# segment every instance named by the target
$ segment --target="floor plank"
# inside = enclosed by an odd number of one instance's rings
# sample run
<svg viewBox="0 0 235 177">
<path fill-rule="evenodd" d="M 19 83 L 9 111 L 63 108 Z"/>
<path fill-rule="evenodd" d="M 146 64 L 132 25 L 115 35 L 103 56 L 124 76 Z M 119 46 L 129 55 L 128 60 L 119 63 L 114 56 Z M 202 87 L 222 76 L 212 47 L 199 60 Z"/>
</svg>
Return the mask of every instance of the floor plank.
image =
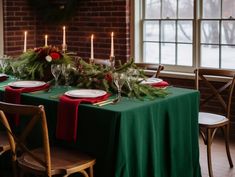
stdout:
<svg viewBox="0 0 235 177">
<path fill-rule="evenodd" d="M 223 139 L 216 136 L 212 144 L 212 166 L 214 177 L 235 177 L 235 166 L 234 168 L 230 168 L 226 153 L 225 145 Z M 200 138 L 199 142 L 200 144 L 200 161 L 201 167 L 202 177 L 206 177 L 210 176 L 208 174 L 207 157 L 207 154 L 206 147 L 204 144 L 202 139 Z M 235 141 L 231 141 L 230 144 L 230 150 L 234 166 L 235 164 Z"/>
</svg>

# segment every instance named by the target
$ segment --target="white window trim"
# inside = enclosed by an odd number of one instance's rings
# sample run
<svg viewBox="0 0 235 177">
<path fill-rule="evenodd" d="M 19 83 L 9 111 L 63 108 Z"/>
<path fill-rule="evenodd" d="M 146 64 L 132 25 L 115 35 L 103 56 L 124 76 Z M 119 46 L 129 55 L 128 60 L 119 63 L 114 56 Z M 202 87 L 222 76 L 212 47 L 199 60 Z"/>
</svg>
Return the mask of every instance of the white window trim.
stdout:
<svg viewBox="0 0 235 177">
<path fill-rule="evenodd" d="M 201 50 L 200 43 L 200 21 L 202 14 L 202 2 L 197 0 L 194 0 L 194 20 L 193 29 L 194 27 L 193 34 L 194 32 L 193 37 L 194 37 L 193 42 L 193 66 L 168 65 L 163 65 L 165 66 L 165 70 L 163 71 L 169 72 L 167 71 L 174 72 L 177 76 L 177 73 L 186 73 L 184 74 L 190 73 L 188 74 L 193 73 L 194 69 L 200 66 L 200 57 L 201 53 L 200 48 Z M 146 0 L 137 0 L 132 3 L 132 13 L 133 11 L 132 20 L 132 24 L 131 29 L 132 27 L 131 34 L 132 41 L 131 50 L 131 54 L 134 58 L 136 62 L 143 62 L 143 44 L 142 40 L 143 36 L 142 26 L 143 20 L 143 9 L 144 1 Z"/>
<path fill-rule="evenodd" d="M 3 32 L 3 28 L 4 30 L 3 25 L 3 0 L 0 0 L 0 55 L 3 55 L 4 53 L 4 43 L 3 40 L 4 42 L 3 36 L 4 38 Z"/>
<path fill-rule="evenodd" d="M 142 0 L 134 0 L 132 4 L 132 10 L 133 14 L 132 16 L 131 35 L 133 40 L 132 41 L 131 53 L 135 60 L 135 62 L 143 62 L 143 45 L 142 41 L 143 35 L 142 26 L 143 18 L 142 20 L 143 14 L 143 8 L 144 1 Z M 183 72 L 188 73 L 193 73 L 193 72 L 197 65 L 198 66 L 197 60 L 194 58 L 198 58 L 200 56 L 197 56 L 196 52 L 194 53 L 193 54 L 193 66 L 168 65 L 164 65 L 165 69 L 163 70 L 168 71 L 173 71 L 177 73 Z M 199 44 L 199 43 L 197 38 L 193 44 L 193 48 L 195 48 L 195 46 Z M 194 3 L 197 3 L 197 1 L 194 1 Z M 193 10 L 196 12 L 196 9 Z"/>
<path fill-rule="evenodd" d="M 142 41 L 141 37 L 142 31 L 142 23 L 141 25 L 142 19 L 141 20 L 142 14 L 142 10 L 143 0 L 134 0 L 136 1 L 132 1 L 132 13 L 133 11 L 132 19 L 132 23 L 131 27 L 132 37 L 133 41 L 132 42 L 131 53 L 134 58 L 136 62 L 142 62 L 142 58 L 143 54 L 142 55 L 143 49 L 142 51 L 143 46 L 141 41 Z"/>
</svg>

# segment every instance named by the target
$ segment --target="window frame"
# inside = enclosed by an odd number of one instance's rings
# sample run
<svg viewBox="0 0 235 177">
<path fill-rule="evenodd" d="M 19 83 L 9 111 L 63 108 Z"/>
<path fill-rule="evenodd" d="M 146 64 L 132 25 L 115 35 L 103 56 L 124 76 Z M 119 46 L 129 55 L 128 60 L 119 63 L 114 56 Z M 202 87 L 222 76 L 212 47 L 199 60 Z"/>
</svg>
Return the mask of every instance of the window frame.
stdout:
<svg viewBox="0 0 235 177">
<path fill-rule="evenodd" d="M 193 1 L 194 5 L 194 12 L 192 22 L 192 26 L 193 30 L 192 33 L 193 37 L 192 42 L 192 66 L 170 65 L 164 64 L 165 68 L 165 71 L 171 71 L 180 72 L 191 73 L 195 70 L 194 69 L 200 66 L 201 66 L 201 46 L 203 45 L 201 42 L 201 21 L 206 20 L 202 18 L 203 16 L 203 0 L 195 0 Z M 144 32 L 143 34 L 144 26 L 144 21 L 147 19 L 144 19 L 145 0 L 137 0 L 133 2 L 132 6 L 133 10 L 134 8 L 132 29 L 133 35 L 132 34 L 133 40 L 133 44 L 131 50 L 136 62 L 143 62 L 144 53 Z M 218 44 L 220 49 L 220 54 L 219 58 L 221 64 L 221 46 L 224 46 L 223 45 L 220 38 L 220 43 Z M 226 20 L 222 15 L 222 11 L 219 20 L 221 22 Z M 172 20 L 178 21 L 182 20 L 177 18 L 173 19 L 172 17 Z M 221 5 L 220 10 L 221 10 L 221 12 L 223 7 Z M 175 41 L 176 45 L 177 45 L 178 41 Z M 163 20 L 161 19 L 156 19 L 159 20 Z M 235 20 L 234 18 L 231 20 Z M 182 21 L 184 20 L 183 18 Z M 227 19 L 230 20 L 232 19 Z"/>
</svg>

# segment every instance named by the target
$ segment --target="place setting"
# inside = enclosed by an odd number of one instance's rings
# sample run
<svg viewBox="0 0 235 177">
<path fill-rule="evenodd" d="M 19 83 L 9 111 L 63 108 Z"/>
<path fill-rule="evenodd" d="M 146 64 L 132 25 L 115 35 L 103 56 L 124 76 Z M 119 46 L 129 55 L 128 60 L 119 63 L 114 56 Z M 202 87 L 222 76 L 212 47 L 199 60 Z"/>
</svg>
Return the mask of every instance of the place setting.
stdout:
<svg viewBox="0 0 235 177">
<path fill-rule="evenodd" d="M 141 80 L 140 84 L 145 84 L 150 85 L 154 87 L 161 88 L 165 88 L 170 85 L 169 84 L 169 83 L 165 81 L 161 80 L 163 79 L 157 78 L 149 77 L 151 78 L 146 78 Z"/>
<path fill-rule="evenodd" d="M 109 98 L 110 94 L 103 90 L 91 89 L 75 89 L 73 90 L 69 90 L 59 97 L 59 101 L 58 110 L 56 135 L 58 139 L 69 141 L 76 141 L 77 135 L 77 123 L 79 115 L 78 110 L 80 103 L 85 103 L 92 104 L 106 100 Z M 66 118 L 69 117 L 69 120 Z"/>
<path fill-rule="evenodd" d="M 43 81 L 29 81 L 24 80 L 20 81 L 14 81 L 7 84 L 7 86 L 5 86 L 5 101 L 12 103 L 20 103 L 20 99 L 21 93 L 30 93 L 38 91 L 46 90 L 49 89 L 50 85 L 47 83 Z"/>
</svg>

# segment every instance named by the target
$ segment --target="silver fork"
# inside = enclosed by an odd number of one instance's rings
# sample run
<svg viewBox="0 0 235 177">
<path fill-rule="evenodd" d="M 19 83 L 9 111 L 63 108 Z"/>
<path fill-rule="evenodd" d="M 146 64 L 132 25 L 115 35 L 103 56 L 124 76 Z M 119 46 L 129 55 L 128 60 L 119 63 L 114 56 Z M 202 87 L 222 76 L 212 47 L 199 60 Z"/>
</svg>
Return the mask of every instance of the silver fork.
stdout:
<svg viewBox="0 0 235 177">
<path fill-rule="evenodd" d="M 97 104 L 95 105 L 102 106 L 110 104 L 115 104 L 119 102 L 121 100 L 119 99 L 121 98 L 117 97 L 114 99 L 100 104 Z"/>
</svg>

